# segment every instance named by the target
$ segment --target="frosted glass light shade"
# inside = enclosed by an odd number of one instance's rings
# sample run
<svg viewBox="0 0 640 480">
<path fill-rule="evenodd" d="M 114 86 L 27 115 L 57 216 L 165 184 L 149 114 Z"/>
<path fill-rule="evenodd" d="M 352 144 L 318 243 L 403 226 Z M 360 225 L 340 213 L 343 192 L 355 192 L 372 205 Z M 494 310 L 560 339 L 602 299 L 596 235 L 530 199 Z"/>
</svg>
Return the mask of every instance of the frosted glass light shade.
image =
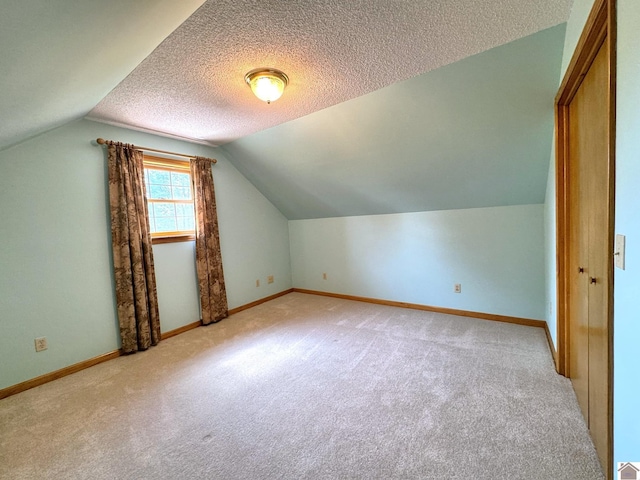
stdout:
<svg viewBox="0 0 640 480">
<path fill-rule="evenodd" d="M 260 99 L 269 104 L 273 101 L 279 99 L 288 83 L 288 77 L 281 70 L 261 68 L 253 70 L 245 75 L 245 80 L 255 95 Z"/>
</svg>

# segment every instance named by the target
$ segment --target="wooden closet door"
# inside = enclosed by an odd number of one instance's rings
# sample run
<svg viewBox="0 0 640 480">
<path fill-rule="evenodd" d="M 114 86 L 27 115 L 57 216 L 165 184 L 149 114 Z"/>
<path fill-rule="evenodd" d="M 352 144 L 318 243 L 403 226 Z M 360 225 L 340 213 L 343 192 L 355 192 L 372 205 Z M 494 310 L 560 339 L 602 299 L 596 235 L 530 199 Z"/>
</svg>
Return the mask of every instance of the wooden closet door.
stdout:
<svg viewBox="0 0 640 480">
<path fill-rule="evenodd" d="M 588 95 L 589 115 L 589 134 L 585 140 L 587 145 L 588 199 L 589 222 L 588 227 L 588 270 L 589 354 L 589 427 L 593 440 L 603 465 L 607 465 L 605 456 L 609 439 L 608 415 L 609 403 L 609 341 L 608 324 L 609 314 L 608 291 L 612 265 L 610 254 L 609 196 L 608 129 L 608 56 L 606 48 L 601 48 L 583 82 Z"/>
<path fill-rule="evenodd" d="M 558 272 L 558 352 L 556 364 L 559 373 L 568 376 L 571 380 L 607 479 L 615 477 L 613 462 L 613 394 L 612 389 L 613 367 L 613 277 L 615 160 L 616 104 L 616 0 L 595 0 L 556 97 L 556 173 Z"/>
<path fill-rule="evenodd" d="M 588 115 L 588 92 L 581 88 L 577 93 L 570 106 L 570 123 L 571 129 L 570 140 L 569 196 L 570 200 L 569 237 L 569 309 L 569 375 L 585 420 L 589 418 L 589 325 L 588 298 L 589 248 L 588 244 L 589 234 L 589 224 L 588 151 L 588 127 L 583 121 Z"/>
<path fill-rule="evenodd" d="M 608 293 L 611 263 L 610 257 L 609 162 L 608 141 L 609 137 L 608 94 L 609 63 L 607 49 L 601 47 L 569 106 L 569 203 L 570 207 L 569 230 L 569 266 L 570 272 L 568 313 L 569 319 L 569 375 L 603 467 L 607 468 L 610 436 L 609 419 L 609 312 Z"/>
</svg>

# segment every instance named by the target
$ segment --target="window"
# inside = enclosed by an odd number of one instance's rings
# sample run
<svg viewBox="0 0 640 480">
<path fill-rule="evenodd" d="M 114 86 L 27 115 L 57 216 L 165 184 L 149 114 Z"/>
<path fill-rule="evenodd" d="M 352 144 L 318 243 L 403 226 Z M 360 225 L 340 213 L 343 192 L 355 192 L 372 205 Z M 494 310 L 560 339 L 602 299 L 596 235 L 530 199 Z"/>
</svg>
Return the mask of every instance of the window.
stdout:
<svg viewBox="0 0 640 480">
<path fill-rule="evenodd" d="M 195 240 L 195 221 L 192 185 L 189 162 L 162 158 L 144 155 L 144 174 L 148 205 L 150 227 L 153 243 L 163 243 Z"/>
</svg>

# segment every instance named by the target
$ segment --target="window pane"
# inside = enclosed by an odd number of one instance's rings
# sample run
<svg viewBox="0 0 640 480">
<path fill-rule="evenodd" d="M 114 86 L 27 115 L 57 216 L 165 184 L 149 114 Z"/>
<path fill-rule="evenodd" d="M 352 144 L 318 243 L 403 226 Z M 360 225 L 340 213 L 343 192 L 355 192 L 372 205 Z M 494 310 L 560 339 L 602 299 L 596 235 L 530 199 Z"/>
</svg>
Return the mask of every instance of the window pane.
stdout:
<svg viewBox="0 0 640 480">
<path fill-rule="evenodd" d="M 175 208 L 174 204 L 170 203 L 154 203 L 154 215 L 157 217 L 171 217 L 175 216 Z"/>
<path fill-rule="evenodd" d="M 167 169 L 157 169 L 151 166 L 144 169 L 144 176 L 148 201 L 149 220 L 151 231 L 156 234 L 161 234 L 165 232 L 171 232 L 182 231 L 191 232 L 195 231 L 195 215 L 193 203 L 176 203 L 182 201 L 193 202 L 192 182 L 189 171 L 174 169 L 171 165 L 167 165 Z"/>
<path fill-rule="evenodd" d="M 162 170 L 147 169 L 149 177 L 149 183 L 157 185 L 171 185 L 170 178 L 170 172 Z"/>
<path fill-rule="evenodd" d="M 171 172 L 171 181 L 172 185 L 177 186 L 182 186 L 186 187 L 190 186 L 191 183 L 190 178 L 190 174 L 186 173 Z"/>
<path fill-rule="evenodd" d="M 176 231 L 177 227 L 176 218 L 174 217 L 155 217 L 155 221 L 157 232 L 163 232 Z"/>
<path fill-rule="evenodd" d="M 173 198 L 179 200 L 187 200 L 191 198 L 191 194 L 190 189 L 189 187 L 174 187 L 176 186 L 172 187 L 173 193 Z"/>
<path fill-rule="evenodd" d="M 149 190 L 148 197 L 154 199 L 171 199 L 171 187 L 162 185 L 155 185 L 151 184 Z"/>
<path fill-rule="evenodd" d="M 177 224 L 178 230 L 185 231 L 190 231 L 195 230 L 195 222 L 194 217 L 177 217 Z"/>
<path fill-rule="evenodd" d="M 175 204 L 176 210 L 176 215 L 181 216 L 194 216 L 194 209 L 193 204 L 189 204 L 177 203 L 179 204 Z"/>
</svg>

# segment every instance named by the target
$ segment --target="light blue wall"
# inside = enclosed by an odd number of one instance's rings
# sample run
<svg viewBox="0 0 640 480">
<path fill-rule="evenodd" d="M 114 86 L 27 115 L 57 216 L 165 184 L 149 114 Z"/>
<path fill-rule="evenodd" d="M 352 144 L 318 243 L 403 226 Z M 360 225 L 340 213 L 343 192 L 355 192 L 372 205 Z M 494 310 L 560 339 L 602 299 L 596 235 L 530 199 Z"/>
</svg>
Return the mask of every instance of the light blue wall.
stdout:
<svg viewBox="0 0 640 480">
<path fill-rule="evenodd" d="M 173 330 L 189 323 L 197 321 L 200 317 L 198 290 L 194 265 L 195 259 L 195 242 L 181 242 L 172 244 L 158 244 L 153 247 L 161 327 L 164 332 Z"/>
<path fill-rule="evenodd" d="M 569 21 L 567 23 L 562 63 L 562 75 L 564 75 L 570 62 L 589 15 L 595 2 L 592 0 L 574 0 L 572 7 Z"/>
<path fill-rule="evenodd" d="M 537 319 L 544 318 L 544 294 L 543 205 L 529 205 L 427 212 L 289 221 L 293 287 L 479 312 Z M 462 284 L 462 294 L 456 294 L 453 290 L 455 282 Z M 322 273 L 327 273 L 327 280 L 323 280 Z"/>
<path fill-rule="evenodd" d="M 291 288 L 291 275 L 289 251 L 288 220 L 229 162 L 225 160 L 219 162 L 214 168 L 217 204 L 225 280 L 230 309 Z M 214 158 L 223 159 L 223 153 L 216 148 Z M 266 278 L 270 275 L 274 275 L 274 284 L 268 284 Z M 260 279 L 260 287 L 256 287 L 256 279 Z"/>
<path fill-rule="evenodd" d="M 546 308 L 545 317 L 554 345 L 557 351 L 557 298 L 556 287 L 557 283 L 556 266 L 556 237 L 555 186 L 555 140 L 552 146 L 552 157 L 550 162 L 544 208 L 544 231 L 545 253 L 545 304 Z"/>
<path fill-rule="evenodd" d="M 640 225 L 638 211 L 640 204 L 640 60 L 637 47 L 640 43 L 640 3 L 636 0 L 618 0 L 617 87 L 616 197 L 615 232 L 626 236 L 627 244 L 626 270 L 615 269 L 614 287 L 614 468 L 617 462 L 640 461 L 640 358 L 638 344 L 640 337 L 640 320 L 637 298 L 640 287 Z M 549 320 L 550 327 L 555 324 L 555 271 L 555 202 L 554 167 L 553 162 L 550 171 L 545 208 L 547 281 L 547 300 L 552 302 L 553 318 Z M 562 72 L 563 76 L 595 0 L 575 0 L 567 27 Z"/>
<path fill-rule="evenodd" d="M 84 120 L 79 120 L 0 152 L 0 345 L 0 389 L 116 349 L 119 345 L 111 267 L 105 150 L 89 143 L 98 136 L 151 147 L 217 158 L 219 163 L 214 167 L 223 263 L 230 307 L 236 307 L 291 287 L 287 220 L 228 162 L 220 150 L 118 128 Z M 199 310 L 194 261 L 193 242 L 154 246 L 162 330 L 168 331 L 198 320 Z M 49 345 L 48 351 L 35 353 L 33 338 L 46 335 Z M 266 275 L 275 275 L 275 282 L 269 286 L 266 281 Z M 256 278 L 261 278 L 261 288 L 254 287 Z"/>
<path fill-rule="evenodd" d="M 638 300 L 640 289 L 640 57 L 638 49 L 640 42 L 640 3 L 636 0 L 618 0 L 617 119 L 616 186 L 616 233 L 627 235 L 626 270 L 615 269 L 614 327 L 614 462 L 640 461 L 640 310 Z"/>
</svg>

